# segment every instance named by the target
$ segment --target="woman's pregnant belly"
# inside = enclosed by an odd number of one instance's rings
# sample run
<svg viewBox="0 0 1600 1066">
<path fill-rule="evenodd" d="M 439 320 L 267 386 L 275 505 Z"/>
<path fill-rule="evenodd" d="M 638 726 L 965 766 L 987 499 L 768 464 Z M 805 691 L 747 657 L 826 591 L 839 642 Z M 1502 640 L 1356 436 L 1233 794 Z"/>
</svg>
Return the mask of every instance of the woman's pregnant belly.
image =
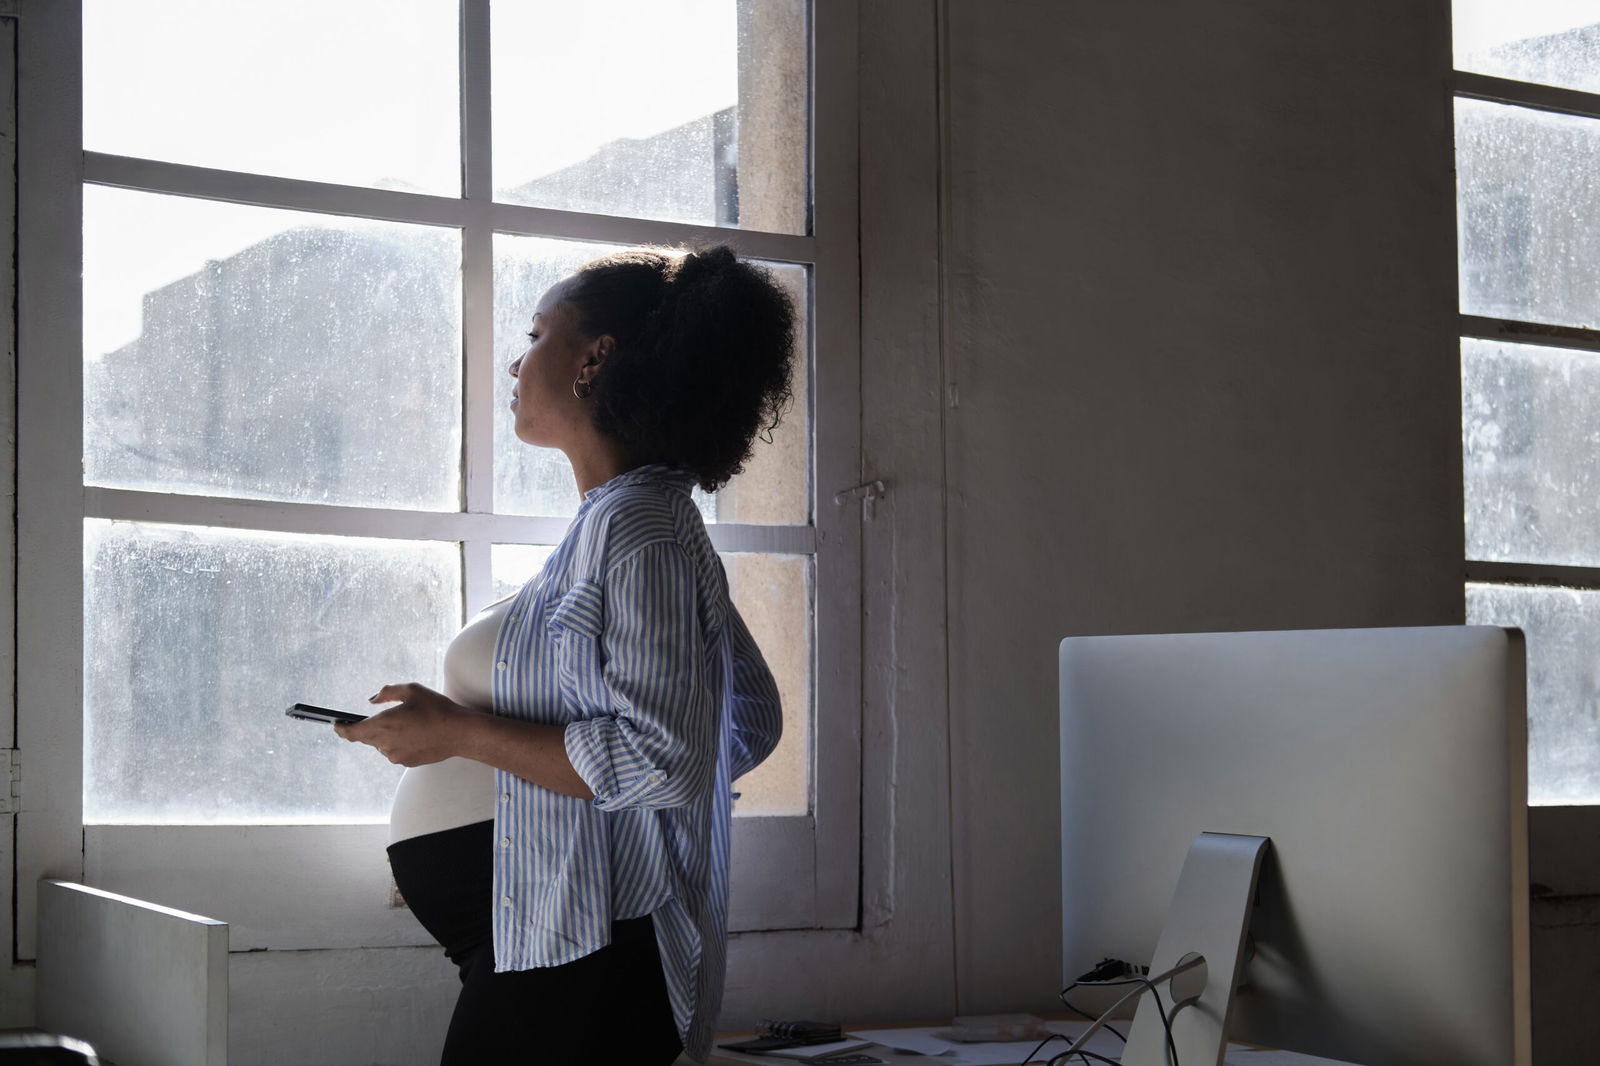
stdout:
<svg viewBox="0 0 1600 1066">
<path fill-rule="evenodd" d="M 450 758 L 440 762 L 405 769 L 396 791 L 390 813 L 390 843 L 494 818 L 494 772 L 489 765 L 461 758 Z M 511 597 L 491 605 L 470 620 L 445 651 L 443 693 L 454 701 L 473 708 L 491 708 L 494 647 L 503 615 L 509 608 Z"/>
<path fill-rule="evenodd" d="M 494 769 L 488 765 L 461 758 L 450 758 L 438 763 L 407 768 L 398 785 L 391 808 L 389 842 L 393 843 L 429 833 L 438 832 L 494 818 Z"/>
</svg>

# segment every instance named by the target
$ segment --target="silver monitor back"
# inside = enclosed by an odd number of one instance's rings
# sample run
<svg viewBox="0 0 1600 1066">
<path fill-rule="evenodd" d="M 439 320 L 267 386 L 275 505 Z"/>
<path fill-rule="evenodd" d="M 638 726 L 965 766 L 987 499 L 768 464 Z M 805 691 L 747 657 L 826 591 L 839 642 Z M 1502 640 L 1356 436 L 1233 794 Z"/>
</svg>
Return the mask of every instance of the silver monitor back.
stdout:
<svg viewBox="0 0 1600 1066">
<path fill-rule="evenodd" d="M 1490 1066 L 1530 1063 L 1525 688 L 1522 634 L 1493 626 L 1067 638 L 1060 644 L 1064 982 L 1107 956 L 1148 963 L 1188 848 L 1201 831 L 1270 836 L 1251 926 L 1254 954 L 1235 1002 L 1230 1037 L 1372 1066 L 1424 1062 Z"/>
</svg>

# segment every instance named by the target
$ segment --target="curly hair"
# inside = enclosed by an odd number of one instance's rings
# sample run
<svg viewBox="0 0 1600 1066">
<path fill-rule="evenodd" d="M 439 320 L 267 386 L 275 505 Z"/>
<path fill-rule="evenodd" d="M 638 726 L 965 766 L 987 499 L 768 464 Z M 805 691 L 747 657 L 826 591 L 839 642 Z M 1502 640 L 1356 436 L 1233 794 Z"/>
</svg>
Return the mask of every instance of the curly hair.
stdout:
<svg viewBox="0 0 1600 1066">
<path fill-rule="evenodd" d="M 588 336 L 610 335 L 617 344 L 594 379 L 594 427 L 620 442 L 638 462 L 671 464 L 689 471 L 704 490 L 713 493 L 744 468 L 755 437 L 776 427 L 790 402 L 796 312 L 792 301 L 765 269 L 737 259 L 730 248 L 720 245 L 683 254 L 655 247 L 622 251 L 585 263 L 567 280 L 561 299 L 577 310 L 579 328 Z"/>
</svg>

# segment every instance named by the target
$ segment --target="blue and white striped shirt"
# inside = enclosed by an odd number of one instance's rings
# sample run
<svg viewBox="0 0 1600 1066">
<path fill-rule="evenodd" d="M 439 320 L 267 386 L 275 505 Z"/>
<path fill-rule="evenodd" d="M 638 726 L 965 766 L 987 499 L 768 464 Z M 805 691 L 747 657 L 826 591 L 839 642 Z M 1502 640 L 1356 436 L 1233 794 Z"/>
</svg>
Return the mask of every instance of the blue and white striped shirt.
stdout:
<svg viewBox="0 0 1600 1066">
<path fill-rule="evenodd" d="M 690 494 L 690 476 L 664 466 L 647 466 L 622 474 L 586 494 L 573 523 L 538 577 L 516 594 L 496 641 L 493 710 L 500 716 L 565 725 L 565 748 L 573 766 L 595 794 L 592 802 L 562 795 L 497 770 L 494 950 L 497 970 L 518 970 L 567 963 L 609 944 L 611 922 L 652 914 L 668 992 L 685 1050 L 698 1061 L 708 1054 L 721 999 L 725 965 L 731 782 L 769 755 L 782 732 L 778 694 L 770 671 L 728 596 L 726 577 Z"/>
</svg>

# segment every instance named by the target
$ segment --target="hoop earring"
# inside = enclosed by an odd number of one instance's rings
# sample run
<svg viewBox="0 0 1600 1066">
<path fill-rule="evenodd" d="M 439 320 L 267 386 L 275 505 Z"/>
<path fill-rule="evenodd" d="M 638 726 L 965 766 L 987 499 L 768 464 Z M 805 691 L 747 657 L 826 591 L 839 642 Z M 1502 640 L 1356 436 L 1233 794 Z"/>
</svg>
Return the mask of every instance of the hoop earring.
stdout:
<svg viewBox="0 0 1600 1066">
<path fill-rule="evenodd" d="M 592 394 L 593 388 L 592 384 L 576 378 L 572 385 L 572 392 L 576 399 L 583 400 L 589 399 Z"/>
</svg>

